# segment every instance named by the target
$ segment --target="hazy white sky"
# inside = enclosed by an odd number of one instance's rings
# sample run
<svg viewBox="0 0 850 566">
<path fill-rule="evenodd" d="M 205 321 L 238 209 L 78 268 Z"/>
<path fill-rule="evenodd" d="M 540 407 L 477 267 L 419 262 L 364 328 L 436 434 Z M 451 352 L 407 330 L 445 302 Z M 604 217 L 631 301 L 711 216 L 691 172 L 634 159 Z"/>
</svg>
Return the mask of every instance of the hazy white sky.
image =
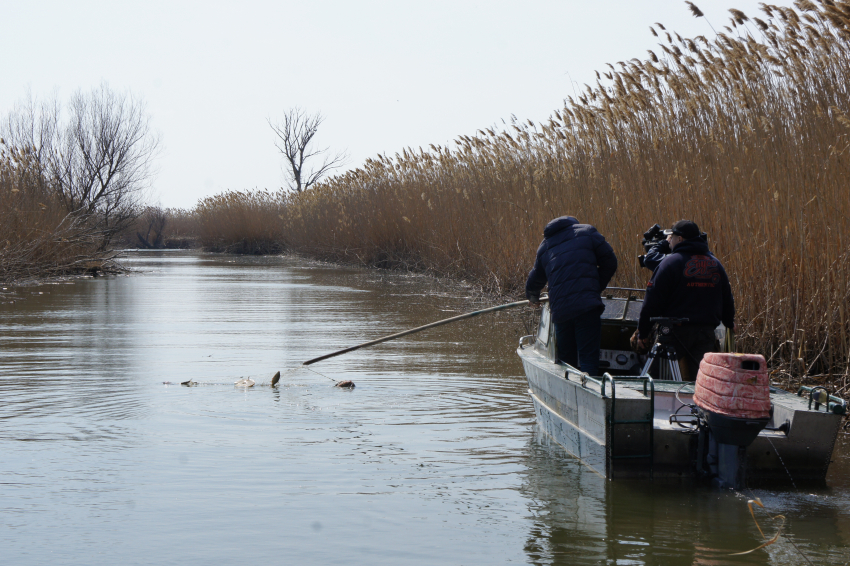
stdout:
<svg viewBox="0 0 850 566">
<path fill-rule="evenodd" d="M 40 98 L 56 92 L 63 101 L 78 89 L 88 90 L 104 81 L 115 91 L 129 91 L 143 98 L 163 144 L 153 185 L 155 199 L 165 206 L 191 207 L 201 198 L 229 189 L 276 188 L 284 185 L 281 160 L 266 118 L 278 119 L 288 107 L 298 106 L 327 116 L 317 140 L 334 151 L 348 150 L 350 169 L 381 152 L 392 156 L 403 148 L 442 144 L 515 116 L 544 121 L 578 85 L 593 81 L 606 62 L 642 58 L 659 43 L 647 27 L 657 21 L 687 37 L 713 34 L 706 20 L 694 18 L 682 0 L 443 1 L 239 1 L 39 1 L 13 2 L 5 0 L 0 23 L 0 111 L 4 114 L 30 90 Z M 695 0 L 717 30 L 728 23 L 728 8 L 738 8 L 751 16 L 758 15 L 757 0 Z"/>
</svg>

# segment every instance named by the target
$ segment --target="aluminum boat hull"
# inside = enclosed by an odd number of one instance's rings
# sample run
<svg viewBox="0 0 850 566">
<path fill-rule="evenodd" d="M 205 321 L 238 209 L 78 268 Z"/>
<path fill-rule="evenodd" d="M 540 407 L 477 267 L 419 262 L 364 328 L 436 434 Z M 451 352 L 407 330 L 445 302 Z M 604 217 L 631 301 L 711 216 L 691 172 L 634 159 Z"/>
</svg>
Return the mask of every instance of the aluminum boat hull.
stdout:
<svg viewBox="0 0 850 566">
<path fill-rule="evenodd" d="M 698 467 L 700 453 L 699 434 L 670 420 L 671 414 L 689 414 L 688 404 L 692 404 L 693 384 L 607 374 L 601 378 L 592 378 L 565 364 L 555 361 L 554 333 L 549 320 L 542 320 L 536 336 L 524 337 L 517 352 L 522 361 L 528 382 L 529 392 L 540 428 L 566 450 L 596 472 L 609 479 L 644 477 L 675 478 L 698 476 L 705 472 Z M 810 394 L 799 395 L 775 388 L 770 388 L 773 413 L 767 427 L 746 450 L 743 464 L 748 482 L 789 482 L 796 484 L 824 482 L 842 420 L 843 402 L 813 403 Z M 603 324 L 622 325 L 624 320 L 603 320 Z M 549 317 L 548 310 L 543 309 L 542 318 Z"/>
</svg>

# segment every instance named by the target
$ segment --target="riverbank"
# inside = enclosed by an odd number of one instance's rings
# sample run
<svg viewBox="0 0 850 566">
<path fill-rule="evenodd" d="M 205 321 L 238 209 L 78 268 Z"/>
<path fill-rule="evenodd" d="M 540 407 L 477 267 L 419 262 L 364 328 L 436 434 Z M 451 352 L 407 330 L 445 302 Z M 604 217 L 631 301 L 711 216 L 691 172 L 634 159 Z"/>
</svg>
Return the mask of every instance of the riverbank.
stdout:
<svg viewBox="0 0 850 566">
<path fill-rule="evenodd" d="M 45 175 L 41 165 L 30 149 L 7 147 L 4 140 L 0 139 L 0 284 L 8 286 L 59 277 L 98 273 L 118 268 L 113 260 L 115 255 L 110 246 L 111 234 L 97 211 L 71 207 Z"/>
</svg>

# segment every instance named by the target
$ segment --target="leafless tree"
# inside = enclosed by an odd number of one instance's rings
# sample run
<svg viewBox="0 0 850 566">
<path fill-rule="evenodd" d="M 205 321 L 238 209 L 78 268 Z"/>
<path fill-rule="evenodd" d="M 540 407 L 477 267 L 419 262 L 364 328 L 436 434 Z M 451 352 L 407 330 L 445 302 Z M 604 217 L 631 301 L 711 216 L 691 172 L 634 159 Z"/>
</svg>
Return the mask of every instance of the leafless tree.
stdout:
<svg viewBox="0 0 850 566">
<path fill-rule="evenodd" d="M 58 194 L 70 213 L 96 223 L 101 229 L 106 247 L 114 234 L 121 230 L 141 212 L 141 198 L 152 176 L 152 162 L 157 153 L 159 140 L 150 128 L 150 121 L 142 101 L 128 94 L 114 92 L 104 84 L 88 93 L 78 91 L 69 101 L 66 118 L 55 96 L 51 101 L 38 103 L 31 96 L 8 115 L 0 128 L 9 145 L 29 148 L 36 158 L 43 177 Z"/>
<path fill-rule="evenodd" d="M 287 174 L 290 190 L 299 193 L 308 189 L 330 171 L 341 166 L 346 158 L 344 151 L 331 156 L 327 154 L 328 148 L 316 149 L 313 142 L 318 129 L 325 118 L 319 113 L 309 114 L 297 107 L 288 111 L 281 122 L 273 123 L 269 118 L 268 122 L 277 137 L 275 144 L 286 160 Z M 318 162 L 321 157 L 321 165 L 315 167 L 313 162 Z"/>
<path fill-rule="evenodd" d="M 151 249 L 161 249 L 164 244 L 164 229 L 168 222 L 168 215 L 166 211 L 160 207 L 156 206 L 149 206 L 144 211 L 139 218 L 138 227 L 141 229 L 135 233 L 142 248 Z"/>
</svg>

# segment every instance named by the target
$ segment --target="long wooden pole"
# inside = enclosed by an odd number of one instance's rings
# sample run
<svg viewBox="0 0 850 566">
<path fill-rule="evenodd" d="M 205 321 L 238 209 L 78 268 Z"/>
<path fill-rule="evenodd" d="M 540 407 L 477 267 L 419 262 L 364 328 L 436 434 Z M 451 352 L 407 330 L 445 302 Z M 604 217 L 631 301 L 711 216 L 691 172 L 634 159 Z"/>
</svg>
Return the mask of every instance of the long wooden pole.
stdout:
<svg viewBox="0 0 850 566">
<path fill-rule="evenodd" d="M 474 317 L 483 314 L 517 307 L 530 304 L 528 300 L 524 300 L 488 308 L 460 315 L 394 334 L 380 338 L 354 346 L 350 347 L 305 361 L 302 365 L 307 366 L 326 359 L 340 355 L 362 348 L 374 345 L 422 331 L 427 329 Z M 540 301 L 544 302 L 548 301 L 548 297 L 541 297 Z"/>
</svg>

